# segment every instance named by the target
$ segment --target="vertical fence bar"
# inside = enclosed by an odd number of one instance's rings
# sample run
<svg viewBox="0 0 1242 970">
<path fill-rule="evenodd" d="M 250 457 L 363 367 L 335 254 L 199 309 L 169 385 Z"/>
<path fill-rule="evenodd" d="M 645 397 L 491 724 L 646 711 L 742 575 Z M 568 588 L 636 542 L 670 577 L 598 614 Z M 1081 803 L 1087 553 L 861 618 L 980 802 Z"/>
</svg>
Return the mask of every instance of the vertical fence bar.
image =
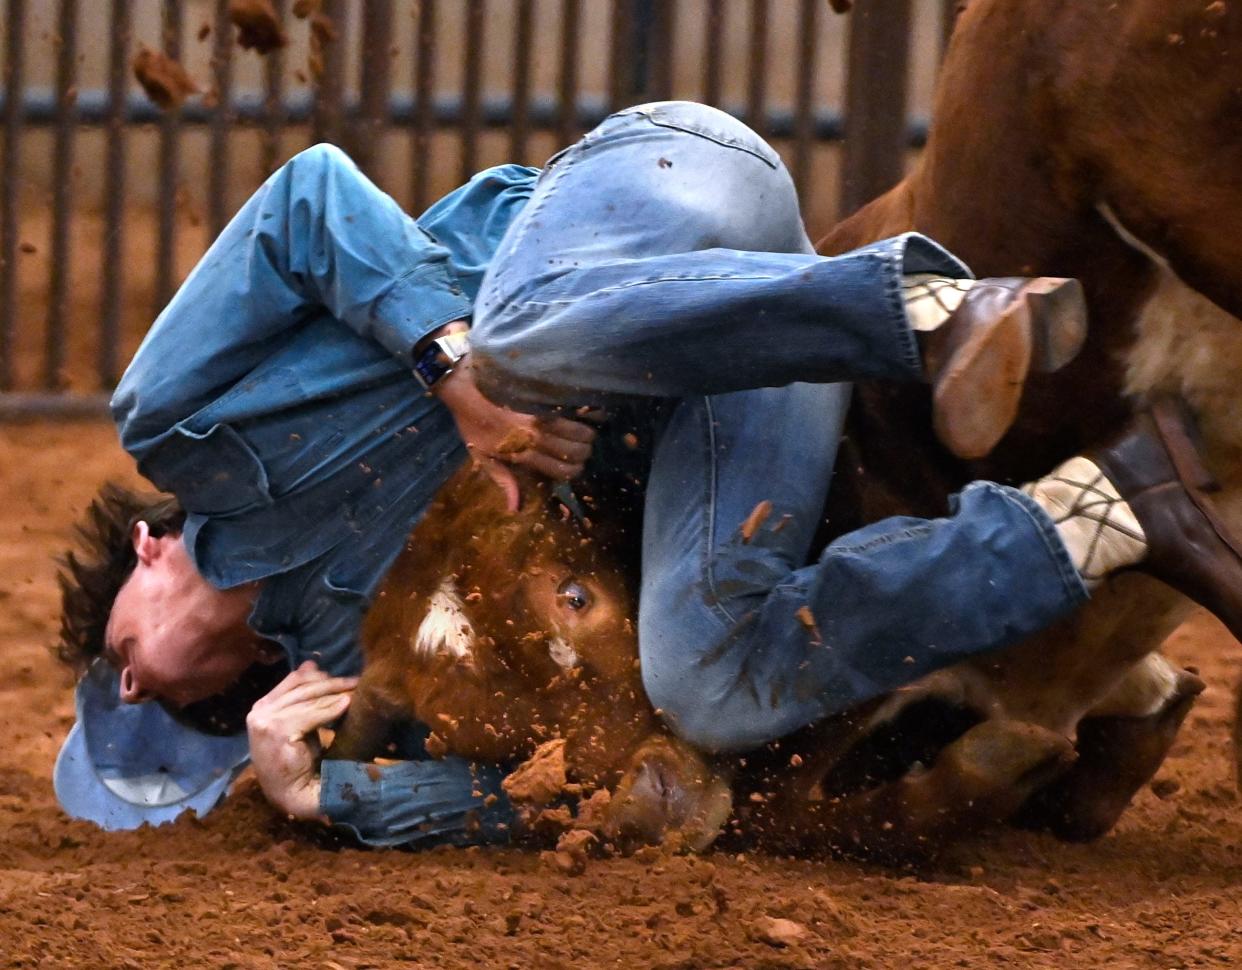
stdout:
<svg viewBox="0 0 1242 970">
<path fill-rule="evenodd" d="M 578 91 L 578 68 L 581 9 L 580 0 L 562 0 L 559 69 L 559 100 L 557 118 L 557 128 L 560 145 L 569 145 L 578 135 L 576 110 Z"/>
<path fill-rule="evenodd" d="M 431 138 L 434 128 L 433 102 L 435 77 L 437 0 L 421 0 L 417 9 L 417 60 L 415 83 L 416 113 L 412 148 L 412 164 L 411 207 L 413 212 L 420 213 L 427 207 L 429 195 L 430 155 Z"/>
<path fill-rule="evenodd" d="M 68 308 L 69 281 L 72 273 L 71 232 L 73 197 L 73 163 L 76 128 L 76 77 L 78 10 L 78 0 L 60 0 L 57 34 L 58 49 L 56 79 L 56 124 L 52 164 L 53 194 L 53 218 L 50 246 L 50 291 L 45 346 L 44 386 L 50 390 L 58 390 L 64 385 L 65 343 Z"/>
<path fill-rule="evenodd" d="M 704 53 L 703 102 L 718 107 L 722 98 L 722 81 L 723 53 L 722 48 L 724 19 L 723 0 L 708 0 L 704 25 Z"/>
<path fill-rule="evenodd" d="M 871 0 L 858 6 L 851 12 L 846 103 L 846 137 L 843 154 L 842 183 L 839 217 L 847 216 L 898 181 L 903 171 L 906 146 L 906 96 L 909 53 L 910 0 Z"/>
<path fill-rule="evenodd" d="M 281 145 L 281 136 L 287 121 L 284 103 L 284 84 L 285 48 L 277 47 L 264 57 L 265 106 L 262 127 L 261 156 L 264 174 L 272 172 L 284 160 Z M 272 0 L 278 20 L 283 23 L 287 14 L 288 0 Z"/>
<path fill-rule="evenodd" d="M 817 17 L 821 0 L 800 0 L 799 23 L 799 47 L 797 67 L 793 160 L 793 177 L 804 212 L 809 211 L 812 181 L 810 175 L 814 129 L 814 83 L 817 65 Z"/>
<path fill-rule="evenodd" d="M 634 21 L 633 0 L 614 0 L 612 8 L 609 60 L 609 81 L 608 104 L 609 111 L 615 111 L 625 106 L 633 100 L 635 67 L 634 66 L 635 54 L 631 46 L 634 35 Z"/>
<path fill-rule="evenodd" d="M 179 109 L 172 108 L 164 110 L 160 124 L 158 175 L 158 218 L 156 271 L 153 315 L 158 315 L 171 297 L 173 288 L 176 229 L 176 197 L 179 172 L 179 157 L 181 121 Z M 162 53 L 175 60 L 180 60 L 182 40 L 183 17 L 181 0 L 162 0 Z"/>
<path fill-rule="evenodd" d="M 513 108 L 509 151 L 510 159 L 516 163 L 525 164 L 529 131 L 530 90 L 534 32 L 533 0 L 517 0 L 512 67 L 512 100 Z"/>
<path fill-rule="evenodd" d="M 629 22 L 629 35 L 628 39 L 630 64 L 626 102 L 633 103 L 650 100 L 652 65 L 652 39 L 656 21 L 655 0 L 631 0 L 632 7 Z"/>
<path fill-rule="evenodd" d="M 649 97 L 654 100 L 668 100 L 672 97 L 673 79 L 673 61 L 674 39 L 677 17 L 677 7 L 676 0 L 661 0 L 655 7 L 649 46 L 651 61 Z"/>
<path fill-rule="evenodd" d="M 233 48 L 232 27 L 228 13 L 228 0 L 215 0 L 214 33 L 212 60 L 214 87 L 216 103 L 212 111 L 210 126 L 208 184 L 208 222 L 212 240 L 221 232 L 229 216 L 228 195 L 230 162 L 229 135 L 233 121 L 233 71 L 232 52 Z"/>
<path fill-rule="evenodd" d="M 347 12 L 344 0 L 323 0 L 322 14 L 330 28 L 321 34 L 322 70 L 315 85 L 315 104 L 312 122 L 312 139 L 315 143 L 325 141 L 340 145 L 343 140 L 343 119 L 344 69 L 347 46 Z"/>
<path fill-rule="evenodd" d="M 360 59 L 360 118 L 350 131 L 349 151 L 362 170 L 375 179 L 377 175 L 375 161 L 382 156 L 382 144 L 384 132 L 389 120 L 388 105 L 393 57 L 390 47 L 392 43 L 394 11 L 392 0 L 364 0 L 362 50 Z"/>
<path fill-rule="evenodd" d="M 111 16 L 107 120 L 106 124 L 104 241 L 103 252 L 113 257 L 107 261 L 103 274 L 102 314 L 98 359 L 98 375 L 101 388 L 109 391 L 120 377 L 118 364 L 125 265 L 124 252 L 124 208 L 126 185 L 126 133 L 125 112 L 129 78 L 130 0 L 113 0 Z"/>
<path fill-rule="evenodd" d="M 766 71 L 768 39 L 768 0 L 751 0 L 750 10 L 746 113 L 746 121 L 760 136 L 765 133 L 766 84 L 767 80 Z"/>
<path fill-rule="evenodd" d="M 481 97 L 483 56 L 485 47 L 486 0 L 466 0 L 465 52 L 460 143 L 460 180 L 463 184 L 472 177 L 477 167 L 478 135 L 481 125 Z"/>
<path fill-rule="evenodd" d="M 17 172 L 20 162 L 19 145 L 23 119 L 22 98 L 24 91 L 24 38 L 26 15 L 26 0 L 9 0 L 5 52 L 4 82 L 6 94 L 4 110 L 4 140 L 3 153 L 0 157 L 0 391 L 11 389 L 13 382 L 13 355 L 17 318 L 16 293 L 17 227 Z"/>
</svg>

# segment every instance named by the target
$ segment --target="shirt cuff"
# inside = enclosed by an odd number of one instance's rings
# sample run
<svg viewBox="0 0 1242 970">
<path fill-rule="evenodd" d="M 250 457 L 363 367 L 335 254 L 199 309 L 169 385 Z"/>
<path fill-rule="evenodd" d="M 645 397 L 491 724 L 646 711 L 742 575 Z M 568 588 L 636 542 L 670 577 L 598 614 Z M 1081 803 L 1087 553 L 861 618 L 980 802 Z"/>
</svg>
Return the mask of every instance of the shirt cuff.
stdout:
<svg viewBox="0 0 1242 970">
<path fill-rule="evenodd" d="M 420 847 L 439 845 L 495 844 L 508 842 L 514 813 L 500 785 L 505 774 L 498 766 L 473 764 L 453 757 L 438 760 L 405 761 L 387 765 L 325 759 L 321 764 L 320 813 L 334 825 L 348 831 L 362 843 L 377 846 L 410 845 Z"/>
<path fill-rule="evenodd" d="M 413 348 L 424 338 L 449 322 L 471 319 L 473 304 L 444 262 L 425 263 L 398 280 L 393 285 L 375 305 L 372 331 L 376 339 L 391 353 L 408 367 L 413 368 Z"/>
</svg>

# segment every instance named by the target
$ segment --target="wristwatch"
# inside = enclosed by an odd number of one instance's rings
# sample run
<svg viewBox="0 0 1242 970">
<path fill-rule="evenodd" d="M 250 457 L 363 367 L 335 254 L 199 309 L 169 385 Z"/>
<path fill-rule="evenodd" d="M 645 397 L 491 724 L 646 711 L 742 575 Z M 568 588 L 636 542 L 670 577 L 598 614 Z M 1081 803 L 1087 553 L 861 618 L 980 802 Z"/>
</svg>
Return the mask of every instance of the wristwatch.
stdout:
<svg viewBox="0 0 1242 970">
<path fill-rule="evenodd" d="M 469 331 L 458 331 L 435 339 L 416 355 L 413 362 L 413 374 L 425 391 L 429 391 L 452 371 L 457 362 L 469 352 Z"/>
</svg>

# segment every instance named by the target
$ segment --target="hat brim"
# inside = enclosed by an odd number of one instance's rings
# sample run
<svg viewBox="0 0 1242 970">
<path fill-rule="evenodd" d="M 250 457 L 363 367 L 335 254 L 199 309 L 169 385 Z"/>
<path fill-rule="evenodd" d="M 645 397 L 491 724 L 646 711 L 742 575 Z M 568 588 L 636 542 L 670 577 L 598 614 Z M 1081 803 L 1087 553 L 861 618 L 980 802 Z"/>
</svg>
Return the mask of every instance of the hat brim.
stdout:
<svg viewBox="0 0 1242 970">
<path fill-rule="evenodd" d="M 168 823 L 188 809 L 202 817 L 218 804 L 249 761 L 248 743 L 245 733 L 223 738 L 203 735 L 177 722 L 157 704 L 123 705 L 119 700 L 115 673 L 106 664 L 96 663 L 79 682 L 76 693 L 77 719 L 59 753 L 53 773 L 54 788 L 61 806 L 71 817 L 88 820 L 110 831 Z"/>
</svg>

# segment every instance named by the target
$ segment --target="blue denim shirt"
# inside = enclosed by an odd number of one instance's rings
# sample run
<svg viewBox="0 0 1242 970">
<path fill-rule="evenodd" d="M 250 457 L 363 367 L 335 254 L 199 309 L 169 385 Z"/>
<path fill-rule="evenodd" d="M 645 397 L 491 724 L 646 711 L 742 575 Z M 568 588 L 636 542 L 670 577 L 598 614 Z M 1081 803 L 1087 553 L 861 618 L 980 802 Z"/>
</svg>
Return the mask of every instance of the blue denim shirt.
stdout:
<svg viewBox="0 0 1242 970">
<path fill-rule="evenodd" d="M 153 484 L 178 496 L 188 515 L 182 539 L 200 572 L 220 589 L 261 579 L 261 591 L 249 622 L 255 631 L 282 644 L 294 666 L 309 658 L 336 675 L 355 674 L 362 663 L 356 636 L 367 604 L 431 497 L 466 455 L 451 415 L 411 377 L 411 350 L 422 337 L 450 321 L 470 317 L 483 273 L 502 235 L 531 193 L 538 170 L 511 164 L 487 170 L 433 206 L 415 223 L 335 149 L 321 145 L 300 154 L 265 182 L 214 243 L 147 335 L 113 395 L 112 409 L 123 445 Z M 499 789 L 500 771 L 449 759 L 395 765 L 377 772 L 344 762 L 324 762 L 322 809 L 331 820 L 351 827 L 366 841 L 387 844 L 430 838 L 502 838 L 509 811 L 503 796 L 485 809 L 481 799 Z M 483 825 L 465 836 L 464 812 L 474 811 Z"/>
</svg>

